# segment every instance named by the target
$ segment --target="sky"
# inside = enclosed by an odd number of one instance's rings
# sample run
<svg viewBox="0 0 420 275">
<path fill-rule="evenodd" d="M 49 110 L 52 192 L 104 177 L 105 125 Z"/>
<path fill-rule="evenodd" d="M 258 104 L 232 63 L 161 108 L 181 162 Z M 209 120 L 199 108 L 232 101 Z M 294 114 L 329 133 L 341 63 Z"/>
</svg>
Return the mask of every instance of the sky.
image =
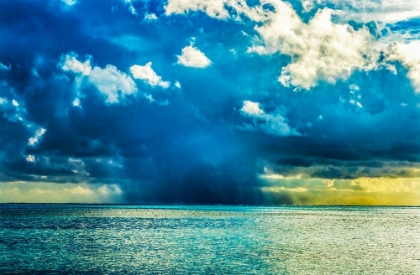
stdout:
<svg viewBox="0 0 420 275">
<path fill-rule="evenodd" d="M 19 0 L 0 2 L 0 202 L 186 204 L 343 205 L 420 205 L 420 2 L 416 0 L 343 0 L 213 0 L 108 0 L 98 1 L 76 0 Z"/>
</svg>

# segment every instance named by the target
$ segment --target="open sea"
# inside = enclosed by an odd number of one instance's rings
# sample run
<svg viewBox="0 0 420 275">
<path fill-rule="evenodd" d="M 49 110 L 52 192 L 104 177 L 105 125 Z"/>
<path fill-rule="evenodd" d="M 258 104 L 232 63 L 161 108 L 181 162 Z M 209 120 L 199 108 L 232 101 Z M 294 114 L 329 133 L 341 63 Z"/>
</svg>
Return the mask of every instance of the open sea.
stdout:
<svg viewBox="0 0 420 275">
<path fill-rule="evenodd" d="M 420 274 L 420 208 L 416 207 L 258 207 L 236 206 L 128 206 L 24 204 L 0 204 L 0 274 L 298 274 Z"/>
</svg>

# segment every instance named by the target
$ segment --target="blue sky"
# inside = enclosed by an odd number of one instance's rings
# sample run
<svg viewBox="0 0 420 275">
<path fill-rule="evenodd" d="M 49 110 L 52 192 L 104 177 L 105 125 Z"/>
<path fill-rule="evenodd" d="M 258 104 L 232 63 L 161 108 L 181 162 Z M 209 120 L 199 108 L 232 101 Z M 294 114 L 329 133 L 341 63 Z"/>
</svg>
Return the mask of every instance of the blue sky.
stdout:
<svg viewBox="0 0 420 275">
<path fill-rule="evenodd" d="M 263 204 L 418 204 L 420 196 L 420 106 L 420 9 L 417 1 L 342 1 L 324 0 L 285 1 L 177 0 L 159 1 L 133 0 L 79 1 L 69 0 L 0 1 L 0 182 L 0 202 L 39 202 Z"/>
</svg>

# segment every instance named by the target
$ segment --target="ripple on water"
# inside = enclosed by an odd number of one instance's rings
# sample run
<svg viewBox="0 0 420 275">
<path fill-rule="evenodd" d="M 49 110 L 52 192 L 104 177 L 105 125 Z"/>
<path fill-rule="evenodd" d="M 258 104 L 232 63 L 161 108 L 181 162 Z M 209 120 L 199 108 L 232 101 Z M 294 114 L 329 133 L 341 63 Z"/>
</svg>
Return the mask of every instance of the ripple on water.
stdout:
<svg viewBox="0 0 420 275">
<path fill-rule="evenodd" d="M 0 205 L 0 273 L 32 274 L 57 273 L 90 274 L 233 274 L 420 274 L 420 208 L 321 207 L 234 207 L 140 206 L 35 205 Z"/>
</svg>

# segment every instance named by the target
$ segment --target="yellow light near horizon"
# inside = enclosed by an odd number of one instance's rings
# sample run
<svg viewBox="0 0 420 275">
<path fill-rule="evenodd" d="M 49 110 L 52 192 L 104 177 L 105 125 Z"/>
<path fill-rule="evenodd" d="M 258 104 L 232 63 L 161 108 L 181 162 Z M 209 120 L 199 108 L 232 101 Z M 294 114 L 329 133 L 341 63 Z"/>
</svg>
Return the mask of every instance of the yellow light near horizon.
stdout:
<svg viewBox="0 0 420 275">
<path fill-rule="evenodd" d="M 420 178 L 389 178 L 385 177 L 377 178 L 370 178 L 366 177 L 355 179 L 339 179 L 329 180 L 312 178 L 300 179 L 296 177 L 278 177 L 276 175 L 272 175 L 259 178 L 269 185 L 260 188 L 262 192 L 268 200 L 272 200 L 276 203 L 282 203 L 282 199 L 287 198 L 286 202 L 298 205 L 397 205 L 415 206 L 420 205 Z"/>
<path fill-rule="evenodd" d="M 80 183 L 76 184 L 70 183 L 66 183 L 34 182 L 15 181 L 17 182 L 12 182 L 2 183 L 0 186 L 0 203 L 117 203 L 122 202 L 122 191 L 117 185 L 111 184 L 94 184 Z"/>
</svg>

